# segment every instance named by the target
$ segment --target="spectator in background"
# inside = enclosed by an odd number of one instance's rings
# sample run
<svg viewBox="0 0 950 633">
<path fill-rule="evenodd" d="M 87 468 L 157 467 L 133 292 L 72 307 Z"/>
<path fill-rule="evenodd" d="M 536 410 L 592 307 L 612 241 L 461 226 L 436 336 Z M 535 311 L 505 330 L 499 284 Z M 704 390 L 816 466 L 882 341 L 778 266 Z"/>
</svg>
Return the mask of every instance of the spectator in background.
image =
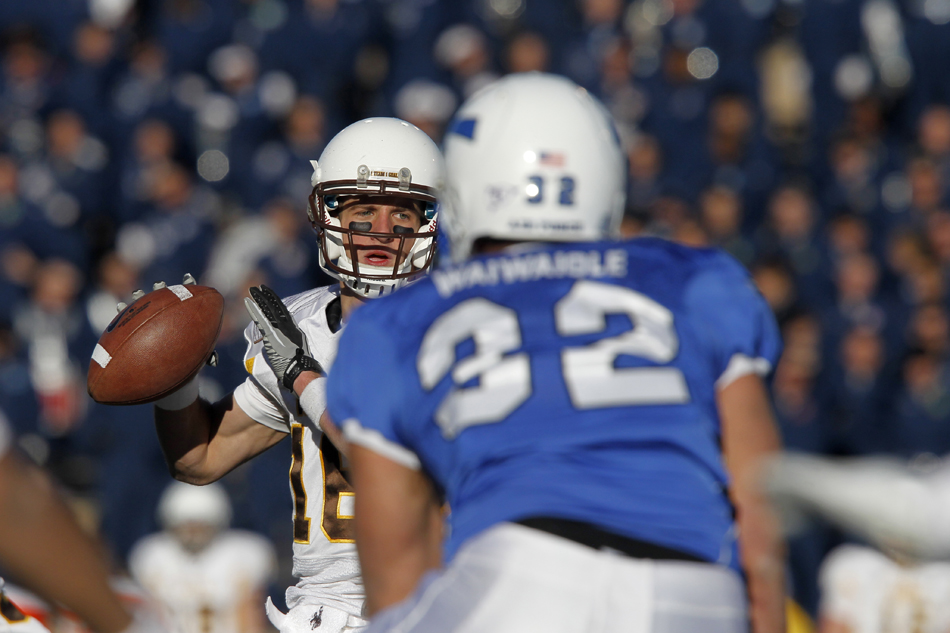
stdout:
<svg viewBox="0 0 950 633">
<path fill-rule="evenodd" d="M 46 133 L 46 154 L 43 160 L 28 165 L 24 171 L 24 184 L 30 184 L 26 192 L 35 204 L 41 207 L 49 223 L 65 232 L 85 236 L 87 253 L 97 255 L 103 247 L 101 228 L 111 214 L 112 198 L 106 196 L 110 182 L 109 150 L 101 140 L 89 134 L 84 120 L 76 111 L 63 109 L 54 112 L 47 118 Z M 81 266 L 88 262 L 80 261 Z"/>
<path fill-rule="evenodd" d="M 175 78 L 169 70 L 166 50 L 157 40 L 144 39 L 129 47 L 126 67 L 114 80 L 111 92 L 110 110 L 118 127 L 116 137 L 121 139 L 131 134 L 133 128 L 146 117 L 158 117 L 171 123 L 177 132 L 183 134 L 191 130 L 190 118 L 182 98 L 188 100 L 187 92 L 182 85 L 175 85 Z M 175 93 L 176 87 L 178 91 L 177 99 Z"/>
<path fill-rule="evenodd" d="M 84 120 L 88 122 L 93 133 L 98 136 L 105 136 L 114 132 L 111 128 L 107 106 L 111 85 L 120 68 L 121 63 L 117 56 L 118 46 L 115 32 L 92 21 L 80 24 L 74 32 L 71 58 L 67 69 L 55 92 L 55 101 L 61 107 L 76 110 Z M 113 137 L 113 141 L 120 140 Z"/>
<path fill-rule="evenodd" d="M 158 5 L 145 8 L 152 11 L 153 28 L 158 40 L 167 51 L 169 66 L 173 73 L 202 71 L 206 61 L 213 50 L 228 41 L 233 18 L 233 9 L 231 3 L 213 2 L 206 0 L 174 0 L 166 4 Z"/>
<path fill-rule="evenodd" d="M 932 160 L 940 173 L 942 182 L 950 182 L 950 107 L 944 103 L 936 103 L 927 107 L 918 119 L 917 132 L 917 143 L 923 154 Z"/>
<path fill-rule="evenodd" d="M 250 163 L 257 148 L 272 135 L 279 122 L 290 112 L 296 101 L 296 84 L 287 72 L 274 70 L 261 73 L 257 56 L 251 47 L 241 44 L 230 44 L 215 50 L 208 62 L 209 73 L 222 90 L 207 92 L 201 99 L 195 112 L 199 153 L 209 150 L 219 150 L 228 157 L 228 168 L 208 180 L 215 180 L 219 189 L 231 184 L 224 179 L 231 175 L 230 181 L 246 177 L 250 170 Z"/>
<path fill-rule="evenodd" d="M 549 70 L 550 58 L 550 51 L 547 41 L 540 33 L 529 31 L 523 31 L 514 35 L 509 41 L 505 50 L 505 61 L 504 66 L 507 73 L 530 72 L 534 71 L 543 72 Z"/>
<path fill-rule="evenodd" d="M 457 24 L 442 32 L 435 43 L 434 52 L 435 59 L 450 73 L 451 85 L 459 98 L 466 98 L 499 77 L 491 66 L 491 55 L 485 35 L 475 27 L 467 24 Z"/>
<path fill-rule="evenodd" d="M 194 271 L 196 275 L 204 271 L 214 238 L 214 223 L 220 211 L 217 195 L 203 186 L 195 183 L 195 177 L 191 171 L 176 163 L 164 163 L 157 166 L 150 176 L 150 206 L 139 222 L 123 225 L 117 236 L 117 249 L 122 258 L 141 268 L 143 279 L 181 279 L 187 273 Z"/>
<path fill-rule="evenodd" d="M 785 348 L 775 370 L 772 390 L 775 403 L 776 415 L 782 435 L 784 445 L 793 450 L 803 450 L 821 452 L 830 449 L 830 428 L 818 396 L 817 382 L 824 358 L 821 346 L 821 329 L 819 321 L 812 314 L 800 313 L 788 319 L 781 327 Z"/>
<path fill-rule="evenodd" d="M 576 3 L 580 11 L 579 21 L 573 30 L 572 37 L 562 44 L 564 63 L 564 73 L 585 88 L 594 90 L 599 84 L 599 74 L 604 57 L 620 32 L 620 23 L 623 15 L 624 3 L 620 0 L 581 0 Z"/>
<path fill-rule="evenodd" d="M 638 134 L 627 140 L 626 145 L 629 172 L 627 184 L 628 190 L 627 206 L 630 211 L 639 215 L 646 214 L 661 194 L 661 176 L 663 168 L 663 161 L 662 150 L 659 143 L 655 137 L 645 134 Z"/>
<path fill-rule="evenodd" d="M 746 208 L 757 210 L 747 220 L 746 227 L 760 223 L 763 219 L 758 210 L 764 208 L 769 192 L 775 187 L 776 169 L 776 158 L 762 136 L 760 118 L 752 101 L 741 93 L 727 91 L 715 96 L 709 106 L 706 140 L 706 152 L 708 164 L 704 166 L 708 173 L 697 179 L 704 178 L 708 182 L 731 187 L 741 194 Z"/>
<path fill-rule="evenodd" d="M 830 430 L 833 435 L 830 448 L 837 453 L 853 455 L 885 451 L 889 449 L 893 438 L 889 428 L 893 404 L 891 398 L 896 375 L 884 366 L 887 359 L 886 345 L 879 330 L 865 325 L 856 325 L 846 332 L 841 342 L 840 351 L 829 374 L 830 384 L 824 392 L 829 401 L 824 407 L 830 412 L 829 418 L 833 425 Z"/>
<path fill-rule="evenodd" d="M 38 248 L 42 243 L 45 225 L 40 211 L 20 195 L 20 174 L 18 165 L 10 155 L 0 154 L 0 264 L 3 272 L 0 281 L 0 311 L 8 321 L 12 318 L 12 313 L 15 302 L 24 296 L 36 265 L 36 256 L 29 246 Z"/>
<path fill-rule="evenodd" d="M 800 300 L 796 283 L 790 267 L 785 260 L 775 257 L 762 259 L 754 263 L 750 269 L 754 282 L 776 316 L 780 326 L 800 309 Z"/>
<path fill-rule="evenodd" d="M 759 228 L 756 236 L 757 246 L 760 254 L 780 257 L 789 262 L 804 302 L 811 306 L 820 307 L 829 303 L 831 290 L 828 286 L 828 268 L 819 245 L 819 220 L 816 204 L 808 188 L 800 184 L 785 184 L 777 189 L 769 200 L 767 222 Z"/>
<path fill-rule="evenodd" d="M 97 339 L 78 300 L 83 278 L 79 270 L 69 262 L 53 259 L 40 263 L 36 271 L 29 302 L 20 305 L 14 321 L 17 333 L 27 343 L 31 378 L 40 404 L 40 418 L 44 432 L 54 437 L 71 433 L 82 418 L 86 404 L 83 370 Z"/>
<path fill-rule="evenodd" d="M 909 324 L 907 335 L 909 346 L 913 349 L 919 349 L 938 359 L 950 359 L 950 316 L 947 312 L 947 308 L 940 302 L 922 303 L 916 307 Z"/>
<path fill-rule="evenodd" d="M 278 196 L 298 200 L 306 199 L 310 191 L 310 175 L 312 171 L 309 161 L 320 155 L 326 142 L 327 121 L 324 103 L 318 98 L 311 96 L 299 96 L 280 125 L 280 133 L 277 138 L 262 143 L 254 151 L 246 177 L 236 174 L 234 185 L 248 210 L 257 211 L 268 201 Z"/>
<path fill-rule="evenodd" d="M 163 532 L 144 537 L 134 548 L 129 558 L 132 576 L 157 600 L 163 605 L 176 628 L 183 633 L 263 633 L 268 630 L 261 607 L 266 586 L 275 573 L 274 547 L 259 535 L 229 528 L 231 508 L 227 494 L 220 485 L 195 486 L 174 481 L 163 493 L 157 509 Z"/>
<path fill-rule="evenodd" d="M 845 213 L 833 217 L 828 223 L 827 233 L 828 241 L 828 259 L 833 266 L 844 257 L 870 251 L 872 246 L 870 229 L 865 219 L 855 214 Z"/>
<path fill-rule="evenodd" d="M 830 160 L 832 178 L 823 197 L 824 208 L 832 210 L 843 209 L 868 217 L 874 217 L 878 211 L 879 203 L 877 173 L 880 168 L 878 161 L 882 158 L 874 155 L 870 147 L 853 135 L 842 135 L 833 141 L 830 150 L 831 155 Z"/>
<path fill-rule="evenodd" d="M 755 254 L 754 244 L 741 233 L 743 222 L 743 201 L 736 191 L 724 186 L 713 186 L 701 194 L 699 207 L 701 222 L 710 239 L 711 244 L 723 248 L 747 267 L 751 264 Z"/>
<path fill-rule="evenodd" d="M 944 271 L 950 271 L 950 212 L 944 210 L 940 210 L 931 214 L 926 224 L 925 233 L 929 248 L 933 255 L 939 268 Z"/>
<path fill-rule="evenodd" d="M 646 95 L 635 79 L 635 59 L 633 55 L 633 47 L 627 37 L 615 37 L 605 48 L 601 63 L 601 76 L 600 93 L 606 106 L 613 116 L 622 133 L 632 134 L 639 128 L 651 105 Z"/>
<path fill-rule="evenodd" d="M 137 221 L 146 213 L 153 179 L 161 166 L 174 161 L 179 149 L 179 142 L 172 127 L 162 120 L 155 118 L 146 118 L 136 125 L 127 148 L 123 153 L 123 159 L 118 167 L 119 188 L 115 203 L 115 219 L 118 224 Z"/>
<path fill-rule="evenodd" d="M 834 267 L 835 295 L 834 302 L 821 311 L 827 349 L 836 351 L 847 331 L 853 326 L 861 325 L 882 331 L 889 342 L 899 341 L 901 333 L 902 325 L 893 305 L 880 291 L 880 265 L 869 253 L 857 253 L 841 258 Z M 893 343 L 889 352 L 896 351 L 897 343 Z"/>
<path fill-rule="evenodd" d="M 950 378 L 947 366 L 943 359 L 919 349 L 911 351 L 903 361 L 903 383 L 896 396 L 895 415 L 892 423 L 895 439 L 888 452 L 906 457 L 911 457 L 921 452 L 940 455 L 950 452 Z"/>
<path fill-rule="evenodd" d="M 52 88 L 49 74 L 51 61 L 36 32 L 29 29 L 20 29 L 6 32 L 3 50 L 2 74 L 0 84 L 0 126 L 8 130 L 16 129 L 15 124 L 21 124 L 21 133 L 26 132 L 24 137 L 13 139 L 14 151 L 22 155 L 30 154 L 38 149 L 30 131 L 22 126 L 36 125 L 34 119 L 48 105 Z"/>
<path fill-rule="evenodd" d="M 910 186 L 911 196 L 908 221 L 918 226 L 923 226 L 931 214 L 941 208 L 945 191 L 945 183 L 941 174 L 932 160 L 922 155 L 909 161 L 905 169 L 906 176 Z"/>
<path fill-rule="evenodd" d="M 457 101 L 452 91 L 447 87 L 428 80 L 418 79 L 408 83 L 397 92 L 394 101 L 394 108 L 396 116 L 415 125 L 424 131 L 434 142 L 439 143 L 442 139 L 445 129 L 457 106 Z"/>
</svg>

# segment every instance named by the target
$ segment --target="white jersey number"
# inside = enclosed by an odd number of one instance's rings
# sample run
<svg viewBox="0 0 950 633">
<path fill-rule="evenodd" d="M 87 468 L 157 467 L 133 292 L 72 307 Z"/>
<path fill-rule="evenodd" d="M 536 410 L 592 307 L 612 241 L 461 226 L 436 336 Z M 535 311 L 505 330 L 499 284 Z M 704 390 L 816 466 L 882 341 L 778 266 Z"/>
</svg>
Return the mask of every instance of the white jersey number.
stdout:
<svg viewBox="0 0 950 633">
<path fill-rule="evenodd" d="M 451 368 L 455 385 L 462 385 L 477 377 L 479 385 L 465 388 L 455 387 L 442 402 L 436 414 L 436 419 L 445 437 L 452 438 L 469 426 L 500 421 L 531 394 L 529 357 L 524 353 L 503 356 L 521 346 L 521 332 L 515 311 L 484 299 L 471 299 L 460 304 L 437 319 L 430 328 L 423 341 L 417 359 L 417 367 L 423 387 L 430 391 Z M 469 339 L 474 339 L 476 353 L 456 363 L 456 346 Z"/>
<path fill-rule="evenodd" d="M 661 364 L 669 363 L 678 353 L 678 340 L 673 325 L 673 315 L 668 309 L 646 296 L 626 288 L 590 281 L 579 281 L 555 307 L 555 323 L 559 334 L 566 336 L 592 334 L 606 330 L 606 316 L 612 314 L 627 314 L 634 326 L 631 331 L 578 348 L 567 347 L 562 352 L 562 369 L 573 405 L 579 409 L 632 405 L 675 404 L 689 401 L 689 395 L 683 374 L 678 368 L 670 367 L 615 368 L 615 360 L 622 354 L 640 357 Z"/>
<path fill-rule="evenodd" d="M 678 343 L 671 311 L 637 291 L 615 285 L 583 280 L 575 283 L 570 292 L 555 305 L 555 325 L 560 336 L 572 336 L 604 332 L 608 315 L 619 314 L 628 316 L 634 327 L 630 331 L 580 347 L 566 347 L 561 351 L 562 371 L 573 405 L 579 409 L 634 405 L 673 404 L 688 402 L 690 398 L 685 378 L 679 369 L 672 367 L 617 368 L 614 363 L 619 355 L 637 356 L 658 363 L 669 363 L 678 353 Z M 525 352 L 504 355 L 520 348 L 522 343 L 521 329 L 516 312 L 481 297 L 462 302 L 439 317 L 426 333 L 416 360 L 422 387 L 431 391 L 451 369 L 454 386 L 436 411 L 436 419 L 445 437 L 450 439 L 469 426 L 501 421 L 532 394 L 529 357 Z M 456 346 L 470 339 L 474 341 L 475 353 L 461 360 L 456 360 Z M 478 385 L 462 386 L 477 377 Z"/>
</svg>

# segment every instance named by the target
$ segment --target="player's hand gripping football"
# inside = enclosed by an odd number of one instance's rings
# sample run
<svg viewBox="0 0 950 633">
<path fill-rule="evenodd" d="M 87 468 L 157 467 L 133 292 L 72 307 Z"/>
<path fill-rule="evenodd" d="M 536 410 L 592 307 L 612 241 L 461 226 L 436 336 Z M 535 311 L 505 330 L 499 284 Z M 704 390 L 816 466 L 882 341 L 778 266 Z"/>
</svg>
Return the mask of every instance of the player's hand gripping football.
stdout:
<svg viewBox="0 0 950 633">
<path fill-rule="evenodd" d="M 263 284 L 260 288 L 250 287 L 251 299 L 245 297 L 245 304 L 248 312 L 262 333 L 264 348 L 271 366 L 281 384 L 292 392 L 295 379 L 304 371 L 325 372 L 316 360 L 311 357 L 303 332 L 297 326 L 292 316 L 275 292 Z"/>
<path fill-rule="evenodd" d="M 195 277 L 190 273 L 184 273 L 182 285 L 187 286 L 193 286 L 197 284 Z M 217 351 L 213 351 L 208 358 L 206 362 L 208 366 L 217 367 L 218 355 Z M 133 292 L 132 297 L 133 301 L 140 299 L 146 294 L 144 290 L 139 289 Z M 164 281 L 158 281 L 153 284 L 153 291 L 168 287 Z M 128 307 L 127 303 L 120 301 L 115 308 L 119 314 Z"/>
</svg>

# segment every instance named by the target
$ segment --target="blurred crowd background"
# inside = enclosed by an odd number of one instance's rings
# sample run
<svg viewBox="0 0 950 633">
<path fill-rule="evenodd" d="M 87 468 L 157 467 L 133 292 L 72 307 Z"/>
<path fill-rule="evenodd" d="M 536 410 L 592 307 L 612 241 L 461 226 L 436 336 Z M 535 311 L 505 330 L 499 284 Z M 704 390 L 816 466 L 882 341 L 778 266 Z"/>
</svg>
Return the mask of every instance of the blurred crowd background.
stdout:
<svg viewBox="0 0 950 633">
<path fill-rule="evenodd" d="M 320 272 L 305 211 L 311 166 L 328 139 L 350 122 L 372 115 L 399 116 L 420 126 L 438 142 L 458 102 L 502 74 L 538 69 L 565 74 L 600 97 L 618 121 L 629 160 L 629 193 L 623 234 L 646 234 L 723 247 L 747 265 L 781 323 L 786 347 L 771 384 L 786 446 L 816 453 L 839 455 L 886 453 L 910 458 L 950 452 L 950 278 L 950 0 L 95 0 L 0 1 L 0 403 L 27 454 L 54 473 L 122 570 L 134 542 L 158 528 L 154 507 L 169 478 L 153 431 L 150 408 L 96 406 L 85 393 L 85 374 L 97 336 L 135 289 L 193 274 L 228 298 L 217 367 L 205 371 L 201 390 L 211 399 L 242 381 L 246 287 L 265 282 L 284 296 L 331 281 Z M 233 525 L 266 535 L 277 546 L 281 571 L 272 593 L 279 605 L 289 577 L 291 500 L 286 479 L 290 457 L 286 441 L 228 476 L 225 483 L 234 505 Z M 842 535 L 815 524 L 791 539 L 789 572 L 795 597 L 812 613 L 817 605 L 817 566 Z"/>
</svg>

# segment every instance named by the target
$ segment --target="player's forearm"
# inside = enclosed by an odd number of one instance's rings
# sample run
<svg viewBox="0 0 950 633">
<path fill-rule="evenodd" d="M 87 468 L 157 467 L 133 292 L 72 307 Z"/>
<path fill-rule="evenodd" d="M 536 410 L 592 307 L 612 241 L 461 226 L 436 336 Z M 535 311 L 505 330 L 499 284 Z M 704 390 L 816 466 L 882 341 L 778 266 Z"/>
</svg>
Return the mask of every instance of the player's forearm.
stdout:
<svg viewBox="0 0 950 633">
<path fill-rule="evenodd" d="M 429 571 L 438 568 L 440 564 L 437 540 L 429 527 L 432 522 L 422 522 L 415 524 L 419 528 L 412 536 L 394 539 L 392 534 L 383 528 L 388 524 L 381 524 L 371 533 L 361 529 L 358 521 L 356 531 L 366 597 L 366 611 L 371 617 L 380 611 L 404 600 L 413 594 L 425 574 Z"/>
<path fill-rule="evenodd" d="M 0 461 L 0 561 L 15 579 L 47 599 L 62 603 L 90 625 L 97 633 L 112 633 L 123 630 L 132 621 L 108 585 L 108 572 L 93 542 L 81 532 L 71 513 L 55 492 L 50 481 L 41 471 L 14 455 L 8 455 Z"/>
<path fill-rule="evenodd" d="M 748 375 L 737 379 L 718 393 L 718 405 L 722 427 L 722 439 L 724 459 L 731 478 L 731 498 L 736 508 L 740 550 L 749 588 L 750 610 L 754 633 L 772 633 L 784 631 L 784 545 L 778 522 L 762 489 L 765 462 L 780 450 L 780 440 L 774 420 L 767 391 L 763 382 L 758 376 Z"/>
<path fill-rule="evenodd" d="M 736 499 L 737 519 L 740 537 L 740 551 L 747 580 L 750 603 L 750 615 L 753 633 L 782 633 L 785 629 L 785 597 L 784 574 L 785 548 L 778 521 L 769 505 L 762 498 L 751 493 L 747 495 L 739 494 Z"/>
<path fill-rule="evenodd" d="M 158 406 L 154 408 L 157 434 L 171 473 L 178 480 L 197 485 L 202 485 L 215 481 L 243 463 L 280 441 L 287 434 L 256 422 L 238 406 L 231 393 L 213 405 L 199 399 L 183 409 L 175 410 L 165 410 Z"/>
<path fill-rule="evenodd" d="M 423 473 L 403 467 L 355 444 L 350 455 L 356 493 L 356 539 L 366 594 L 367 612 L 372 615 L 409 597 L 425 573 L 440 566 L 441 540 L 441 514 L 431 484 Z"/>
<path fill-rule="evenodd" d="M 186 408 L 171 411 L 155 406 L 154 411 L 156 430 L 163 453 L 172 476 L 179 480 L 194 484 L 205 484 L 216 480 L 225 473 L 218 473 L 211 462 L 209 448 L 218 421 L 212 419 L 213 408 L 200 398 Z"/>
</svg>

